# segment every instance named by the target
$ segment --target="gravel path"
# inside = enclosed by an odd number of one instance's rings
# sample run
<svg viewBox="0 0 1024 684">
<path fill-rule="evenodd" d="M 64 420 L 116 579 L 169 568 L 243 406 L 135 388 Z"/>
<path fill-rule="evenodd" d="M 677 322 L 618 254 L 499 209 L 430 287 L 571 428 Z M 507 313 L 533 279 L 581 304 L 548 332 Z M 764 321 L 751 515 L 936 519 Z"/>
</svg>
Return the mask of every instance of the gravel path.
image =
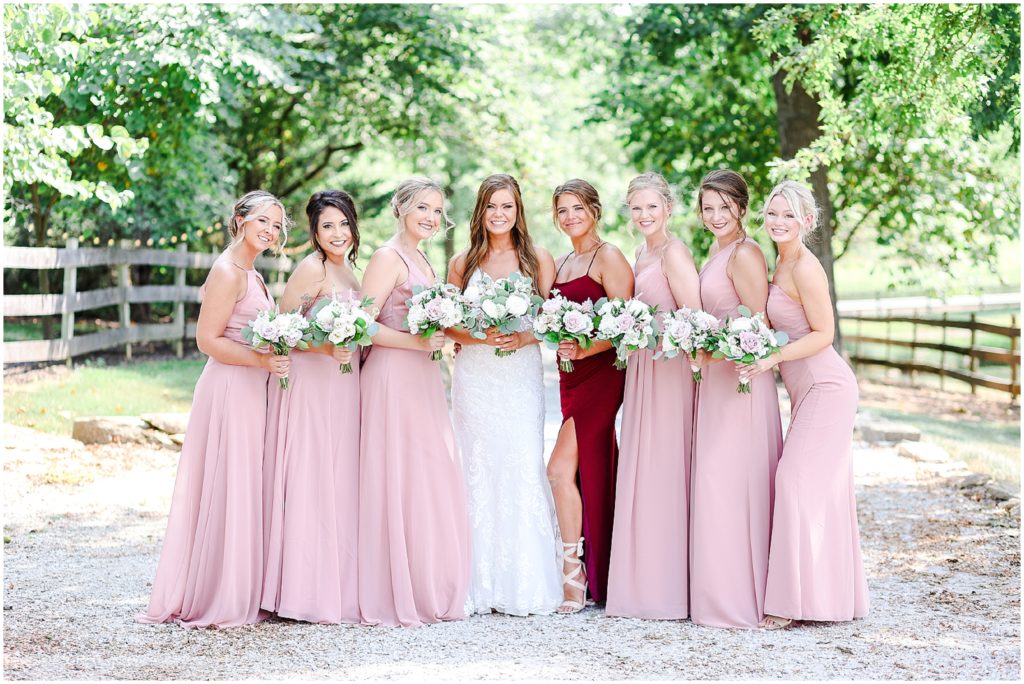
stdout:
<svg viewBox="0 0 1024 684">
<path fill-rule="evenodd" d="M 854 459 L 865 562 L 871 594 L 871 616 L 853 623 L 821 623 L 773 632 L 700 628 L 688 622 L 662 622 L 606 617 L 592 606 L 579 615 L 520 618 L 492 615 L 410 630 L 305 624 L 278 620 L 227 630 L 184 630 L 172 625 L 148 626 L 133 623 L 132 616 L 145 608 L 168 509 L 177 452 L 142 447 L 98 446 L 84 448 L 73 442 L 5 425 L 4 476 L 5 528 L 4 585 L 4 676 L 11 679 L 216 679 L 229 678 L 630 679 L 1020 679 L 1020 522 L 989 501 L 974 501 L 955 489 L 963 471 L 918 463 L 898 456 L 894 449 L 859 446 Z M 558 426 L 557 405 L 549 407 L 549 440 Z"/>
</svg>

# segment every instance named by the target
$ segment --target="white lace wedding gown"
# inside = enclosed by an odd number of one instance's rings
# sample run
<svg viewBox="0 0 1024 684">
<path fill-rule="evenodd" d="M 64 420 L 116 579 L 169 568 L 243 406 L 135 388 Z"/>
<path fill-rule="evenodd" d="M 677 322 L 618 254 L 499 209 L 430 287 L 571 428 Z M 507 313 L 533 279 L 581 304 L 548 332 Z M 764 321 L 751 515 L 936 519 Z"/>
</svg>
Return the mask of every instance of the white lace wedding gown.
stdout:
<svg viewBox="0 0 1024 684">
<path fill-rule="evenodd" d="M 544 388 L 540 349 L 536 344 L 519 349 L 509 357 L 498 357 L 490 345 L 465 345 L 456 356 L 452 388 L 453 424 L 461 452 L 468 496 L 472 557 L 471 577 L 466 606 L 466 615 L 496 611 L 513 615 L 552 613 L 561 603 L 562 597 L 557 525 L 544 459 Z M 479 280 L 479 271 L 474 272 L 466 286 Z"/>
</svg>

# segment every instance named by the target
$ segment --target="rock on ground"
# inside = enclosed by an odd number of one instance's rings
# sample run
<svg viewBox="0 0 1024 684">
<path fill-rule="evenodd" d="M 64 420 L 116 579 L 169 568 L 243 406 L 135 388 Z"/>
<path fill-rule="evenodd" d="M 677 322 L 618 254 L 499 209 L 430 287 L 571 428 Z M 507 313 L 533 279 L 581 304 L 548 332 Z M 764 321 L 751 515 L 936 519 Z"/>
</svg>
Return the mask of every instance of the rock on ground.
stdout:
<svg viewBox="0 0 1024 684">
<path fill-rule="evenodd" d="M 774 632 L 703 628 L 686 621 L 648 621 L 607 617 L 594 606 L 575 616 L 510 617 L 490 615 L 409 630 L 308 624 L 279 620 L 221 631 L 135 624 L 132 617 L 145 609 L 166 521 L 178 453 L 154 445 L 36 446 L 22 439 L 4 453 L 5 542 L 4 575 L 4 675 L 11 679 L 326 679 L 330 678 L 465 679 L 981 679 L 1018 680 L 1020 675 L 1020 564 L 1019 519 L 988 498 L 972 499 L 956 487 L 966 475 L 899 456 L 895 447 L 857 447 L 854 460 L 864 558 L 871 596 L 871 615 L 855 622 L 810 624 Z M 557 405 L 549 408 L 548 441 L 558 428 Z"/>
</svg>

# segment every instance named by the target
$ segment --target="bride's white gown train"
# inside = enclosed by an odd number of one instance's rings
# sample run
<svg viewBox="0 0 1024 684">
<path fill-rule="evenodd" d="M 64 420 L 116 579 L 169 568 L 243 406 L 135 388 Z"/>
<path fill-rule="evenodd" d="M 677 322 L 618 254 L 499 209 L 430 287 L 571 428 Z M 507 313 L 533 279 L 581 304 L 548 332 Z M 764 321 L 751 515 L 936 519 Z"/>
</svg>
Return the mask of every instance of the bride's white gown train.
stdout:
<svg viewBox="0 0 1024 684">
<path fill-rule="evenodd" d="M 489 345 L 467 345 L 456 355 L 452 389 L 453 424 L 460 449 L 467 489 L 472 551 L 471 579 L 466 604 L 466 615 L 496 611 L 513 615 L 552 613 L 561 603 L 562 597 L 557 525 L 544 459 L 544 393 L 541 354 L 538 345 L 530 345 L 507 357 L 498 357 Z M 479 279 L 479 270 L 470 279 L 468 285 Z"/>
</svg>

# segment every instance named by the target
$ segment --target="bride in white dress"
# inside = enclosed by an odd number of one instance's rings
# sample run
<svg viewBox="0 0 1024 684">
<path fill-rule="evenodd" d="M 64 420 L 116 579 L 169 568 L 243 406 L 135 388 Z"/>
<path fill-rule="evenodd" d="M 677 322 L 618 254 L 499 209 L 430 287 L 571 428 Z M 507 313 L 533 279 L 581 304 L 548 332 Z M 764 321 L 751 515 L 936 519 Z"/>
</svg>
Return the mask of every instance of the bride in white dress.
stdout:
<svg viewBox="0 0 1024 684">
<path fill-rule="evenodd" d="M 462 347 L 456 356 L 452 387 L 453 423 L 461 454 L 468 496 L 472 555 L 471 579 L 466 604 L 466 615 L 494 611 L 514 615 L 553 613 L 562 600 L 557 524 L 544 461 L 544 388 L 540 348 L 529 330 L 506 336 L 493 330 L 486 340 L 477 340 L 461 329 L 447 331 Z M 449 265 L 449 282 L 464 288 L 480 281 L 484 273 L 496 280 L 516 272 L 533 279 L 540 295 L 546 298 L 554 276 L 554 262 L 548 251 L 534 246 L 528 234 L 518 183 L 510 176 L 498 173 L 483 180 L 470 225 L 470 248 L 454 257 Z M 516 353 L 501 358 L 494 353 L 498 348 Z"/>
</svg>

